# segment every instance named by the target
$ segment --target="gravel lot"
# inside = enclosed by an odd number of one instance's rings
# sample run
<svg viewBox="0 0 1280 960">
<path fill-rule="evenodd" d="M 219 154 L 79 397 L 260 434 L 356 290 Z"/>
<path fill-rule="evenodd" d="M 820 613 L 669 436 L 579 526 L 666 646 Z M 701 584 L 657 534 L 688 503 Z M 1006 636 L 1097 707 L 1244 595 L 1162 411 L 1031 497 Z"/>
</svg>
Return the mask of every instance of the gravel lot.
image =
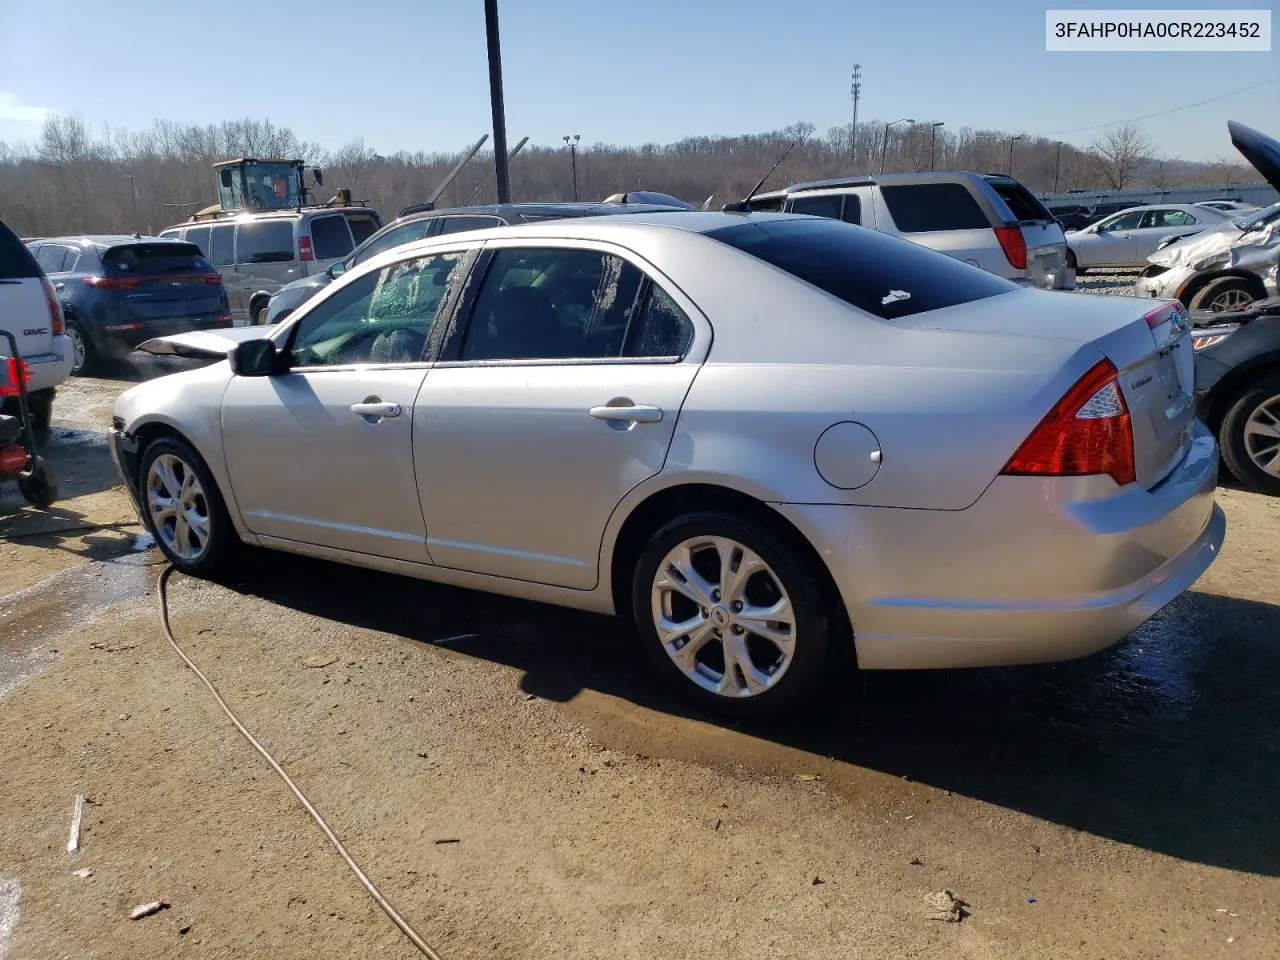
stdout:
<svg viewBox="0 0 1280 960">
<path fill-rule="evenodd" d="M 180 640 L 254 732 L 297 779 L 394 904 L 448 958 L 1052 957 L 1057 958 L 1277 957 L 1280 940 L 1280 536 L 1280 502 L 1223 488 L 1230 529 L 1223 555 L 1201 582 L 1117 648 L 1076 663 L 1008 670 L 836 676 L 804 716 L 777 726 L 730 724 L 691 712 L 655 685 L 627 632 L 611 620 L 298 559 L 257 555 L 224 583 L 173 579 L 173 619 Z M 279 781 L 239 737 L 165 642 L 156 615 L 156 561 L 112 472 L 103 441 L 113 399 L 130 381 L 176 367 L 155 361 L 116 380 L 74 380 L 60 397 L 50 455 L 62 478 L 64 499 L 45 514 L 24 509 L 8 485 L 0 493 L 0 955 L 3 960 L 69 957 L 407 957 L 417 955 L 367 897 Z M 948 889 L 969 905 L 962 923 L 938 923 L 925 897 Z M 89 796 L 80 852 L 65 852 L 74 796 Z M 1119 294 L 1133 278 L 1090 273 L 1080 287 Z M 164 896 L 171 907 L 136 923 L 126 919 L 133 906 Z"/>
</svg>

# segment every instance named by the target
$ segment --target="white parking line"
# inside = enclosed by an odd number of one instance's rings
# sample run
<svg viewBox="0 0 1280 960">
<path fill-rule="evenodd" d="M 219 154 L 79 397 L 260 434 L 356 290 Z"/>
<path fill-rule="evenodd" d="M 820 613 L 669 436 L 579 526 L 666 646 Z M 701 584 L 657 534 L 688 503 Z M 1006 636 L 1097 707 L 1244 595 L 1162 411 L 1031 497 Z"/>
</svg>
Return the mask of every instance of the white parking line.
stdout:
<svg viewBox="0 0 1280 960">
<path fill-rule="evenodd" d="M 0 877 L 0 960 L 5 960 L 8 954 L 9 943 L 18 920 L 20 893 L 21 888 L 17 880 Z"/>
</svg>

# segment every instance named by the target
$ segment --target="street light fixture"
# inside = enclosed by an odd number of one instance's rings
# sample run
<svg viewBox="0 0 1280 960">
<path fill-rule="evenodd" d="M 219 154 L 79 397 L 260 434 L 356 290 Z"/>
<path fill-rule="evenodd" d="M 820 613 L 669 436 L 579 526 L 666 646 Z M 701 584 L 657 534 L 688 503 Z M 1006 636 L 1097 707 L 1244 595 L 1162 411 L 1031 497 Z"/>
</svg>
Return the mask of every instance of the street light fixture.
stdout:
<svg viewBox="0 0 1280 960">
<path fill-rule="evenodd" d="M 1023 135 L 1010 136 L 1009 142 L 1008 161 L 1007 174 L 1012 177 L 1013 147 L 1014 142 L 1025 138 Z"/>
<path fill-rule="evenodd" d="M 931 126 L 931 161 L 930 170 L 935 171 L 935 155 L 936 133 L 937 128 L 946 124 L 940 121 L 938 122 L 933 122 Z"/>
<path fill-rule="evenodd" d="M 882 141 L 882 151 L 880 169 L 880 173 L 884 173 L 885 154 L 886 156 L 888 135 L 890 127 L 903 123 L 915 124 L 915 120 L 911 118 L 904 118 L 885 125 Z"/>
<path fill-rule="evenodd" d="M 581 138 L 579 134 L 575 134 L 571 137 L 567 135 L 562 138 L 569 148 L 571 152 L 571 164 L 573 184 L 573 198 L 576 203 L 579 199 L 578 194 L 578 186 L 576 172 L 576 147 Z"/>
</svg>

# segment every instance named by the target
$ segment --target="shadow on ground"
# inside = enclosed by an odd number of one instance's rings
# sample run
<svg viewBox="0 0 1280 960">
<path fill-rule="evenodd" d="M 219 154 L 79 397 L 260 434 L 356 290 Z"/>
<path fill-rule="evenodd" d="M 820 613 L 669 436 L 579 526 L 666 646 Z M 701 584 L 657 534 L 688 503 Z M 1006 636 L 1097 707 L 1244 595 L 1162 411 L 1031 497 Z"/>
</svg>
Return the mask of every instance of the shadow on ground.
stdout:
<svg viewBox="0 0 1280 960">
<path fill-rule="evenodd" d="M 597 691 L 663 714 L 693 717 L 836 761 L 911 779 L 1173 857 L 1268 875 L 1280 873 L 1280 607 L 1195 593 L 1186 594 L 1115 649 L 1082 661 L 1016 669 L 835 675 L 805 714 L 775 725 L 729 722 L 696 713 L 666 690 L 650 670 L 630 631 L 615 620 L 275 554 L 254 555 L 228 587 L 309 614 L 434 644 L 447 639 L 449 649 L 521 670 L 523 690 L 546 699 L 565 702 L 585 690 Z"/>
</svg>

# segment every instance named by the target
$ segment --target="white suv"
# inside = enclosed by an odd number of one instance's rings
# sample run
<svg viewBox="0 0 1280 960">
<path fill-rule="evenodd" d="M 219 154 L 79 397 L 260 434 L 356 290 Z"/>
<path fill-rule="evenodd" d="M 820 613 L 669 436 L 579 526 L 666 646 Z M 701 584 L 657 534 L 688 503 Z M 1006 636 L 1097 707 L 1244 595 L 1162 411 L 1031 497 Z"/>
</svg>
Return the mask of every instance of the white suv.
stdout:
<svg viewBox="0 0 1280 960">
<path fill-rule="evenodd" d="M 884 174 L 805 182 L 751 198 L 751 210 L 770 210 L 822 216 L 842 220 L 921 244 L 1020 284 L 1054 290 L 1070 290 L 1075 288 L 1075 271 L 1068 266 L 1066 238 L 1059 222 L 1025 186 L 1011 176 L 965 172 Z"/>
<path fill-rule="evenodd" d="M 14 335 L 19 349 L 30 370 L 28 385 L 30 409 L 36 430 L 42 432 L 48 430 L 56 388 L 70 376 L 73 359 L 70 339 L 65 334 L 64 319 L 55 290 L 28 249 L 6 224 L 0 221 L 0 326 Z M 8 342 L 0 337 L 0 356 L 8 353 Z"/>
</svg>

